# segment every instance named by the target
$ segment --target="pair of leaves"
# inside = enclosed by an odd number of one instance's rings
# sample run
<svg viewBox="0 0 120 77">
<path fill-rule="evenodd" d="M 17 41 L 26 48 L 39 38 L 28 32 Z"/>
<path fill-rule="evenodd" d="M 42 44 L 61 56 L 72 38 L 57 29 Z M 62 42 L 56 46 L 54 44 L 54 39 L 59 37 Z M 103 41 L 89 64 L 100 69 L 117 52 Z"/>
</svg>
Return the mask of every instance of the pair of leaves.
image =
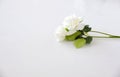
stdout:
<svg viewBox="0 0 120 77">
<path fill-rule="evenodd" d="M 86 44 L 90 44 L 92 40 L 92 37 L 89 36 L 85 38 L 80 38 L 75 40 L 74 42 L 74 46 L 77 48 L 81 48 L 82 47 Z"/>
</svg>

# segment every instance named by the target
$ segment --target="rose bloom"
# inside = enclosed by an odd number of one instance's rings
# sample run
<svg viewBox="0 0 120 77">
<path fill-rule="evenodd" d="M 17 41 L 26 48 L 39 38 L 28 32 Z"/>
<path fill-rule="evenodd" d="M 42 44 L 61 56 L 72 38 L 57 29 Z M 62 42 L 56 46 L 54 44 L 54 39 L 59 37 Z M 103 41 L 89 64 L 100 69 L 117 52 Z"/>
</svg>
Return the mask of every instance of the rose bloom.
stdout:
<svg viewBox="0 0 120 77">
<path fill-rule="evenodd" d="M 56 30 L 56 35 L 57 41 L 63 41 L 64 40 L 66 35 L 70 35 L 74 33 L 78 30 L 82 30 L 84 26 L 85 25 L 81 22 L 83 21 L 81 18 L 74 15 L 70 16 L 69 16 L 64 19 L 62 26 L 58 27 L 57 32 Z"/>
</svg>

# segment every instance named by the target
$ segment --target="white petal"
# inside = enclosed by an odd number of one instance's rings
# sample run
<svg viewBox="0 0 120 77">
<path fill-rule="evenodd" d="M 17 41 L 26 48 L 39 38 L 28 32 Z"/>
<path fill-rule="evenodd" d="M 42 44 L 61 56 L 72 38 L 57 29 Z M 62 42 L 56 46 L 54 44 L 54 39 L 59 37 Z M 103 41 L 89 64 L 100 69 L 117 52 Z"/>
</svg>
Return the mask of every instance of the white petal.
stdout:
<svg viewBox="0 0 120 77">
<path fill-rule="evenodd" d="M 77 30 L 72 30 L 66 33 L 68 34 L 65 35 L 71 35 L 75 33 L 76 31 Z"/>
<path fill-rule="evenodd" d="M 57 28 L 59 29 L 56 30 L 56 37 L 57 41 L 63 41 L 65 39 L 66 33 L 67 32 L 64 28 L 64 27 L 61 26 Z"/>
<path fill-rule="evenodd" d="M 65 18 L 63 23 L 64 27 L 69 29 L 70 30 L 74 30 L 77 26 L 78 28 L 79 24 L 83 21 L 82 20 L 80 17 L 76 17 L 74 14 L 73 16 L 69 16 Z"/>
<path fill-rule="evenodd" d="M 65 38 L 65 36 L 63 36 L 60 34 L 56 34 L 56 38 L 58 42 L 59 40 L 59 42 L 64 40 Z"/>
<path fill-rule="evenodd" d="M 78 27 L 75 29 L 80 30 L 82 30 L 84 28 L 85 24 L 81 23 L 80 23 Z"/>
</svg>

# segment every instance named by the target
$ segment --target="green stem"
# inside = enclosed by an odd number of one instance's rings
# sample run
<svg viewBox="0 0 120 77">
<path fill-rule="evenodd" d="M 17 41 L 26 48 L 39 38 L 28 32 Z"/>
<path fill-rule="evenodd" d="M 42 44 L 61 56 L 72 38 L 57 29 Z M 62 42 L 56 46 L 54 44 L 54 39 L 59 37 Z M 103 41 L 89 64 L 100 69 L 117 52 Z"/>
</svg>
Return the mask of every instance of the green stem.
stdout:
<svg viewBox="0 0 120 77">
<path fill-rule="evenodd" d="M 107 33 L 106 33 L 98 31 L 89 31 L 91 32 L 98 33 L 110 36 L 115 36 Z"/>
<path fill-rule="evenodd" d="M 90 37 L 97 38 L 120 38 L 120 36 L 92 36 Z"/>
<path fill-rule="evenodd" d="M 97 31 L 89 31 L 92 32 L 101 34 L 108 35 L 106 36 L 92 36 L 90 37 L 97 38 L 120 38 L 120 36 L 118 36 L 106 33 Z M 86 33 L 85 34 L 86 36 L 90 36 Z"/>
<path fill-rule="evenodd" d="M 108 36 L 111 38 L 120 38 L 120 36 Z"/>
</svg>

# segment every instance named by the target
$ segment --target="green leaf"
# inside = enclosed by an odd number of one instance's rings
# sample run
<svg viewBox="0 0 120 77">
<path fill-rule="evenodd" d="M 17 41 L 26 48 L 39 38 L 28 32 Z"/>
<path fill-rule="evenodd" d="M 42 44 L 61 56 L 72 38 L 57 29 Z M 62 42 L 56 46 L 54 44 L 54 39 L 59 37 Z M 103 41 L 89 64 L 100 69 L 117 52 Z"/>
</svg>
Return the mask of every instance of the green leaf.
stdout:
<svg viewBox="0 0 120 77">
<path fill-rule="evenodd" d="M 83 29 L 84 32 L 88 32 L 91 31 L 91 27 L 88 26 L 90 25 L 85 25 L 85 27 Z"/>
<path fill-rule="evenodd" d="M 78 39 L 74 41 L 74 45 L 76 48 L 80 48 L 84 46 L 86 44 L 86 40 L 83 38 L 79 39 Z"/>
<path fill-rule="evenodd" d="M 65 38 L 66 40 L 71 41 L 75 40 L 76 38 L 77 37 L 81 35 L 81 32 L 79 31 L 75 32 L 74 34 L 66 36 Z"/>
<path fill-rule="evenodd" d="M 90 44 L 92 42 L 93 38 L 94 37 L 89 36 L 85 38 L 86 40 L 86 44 Z"/>
</svg>

